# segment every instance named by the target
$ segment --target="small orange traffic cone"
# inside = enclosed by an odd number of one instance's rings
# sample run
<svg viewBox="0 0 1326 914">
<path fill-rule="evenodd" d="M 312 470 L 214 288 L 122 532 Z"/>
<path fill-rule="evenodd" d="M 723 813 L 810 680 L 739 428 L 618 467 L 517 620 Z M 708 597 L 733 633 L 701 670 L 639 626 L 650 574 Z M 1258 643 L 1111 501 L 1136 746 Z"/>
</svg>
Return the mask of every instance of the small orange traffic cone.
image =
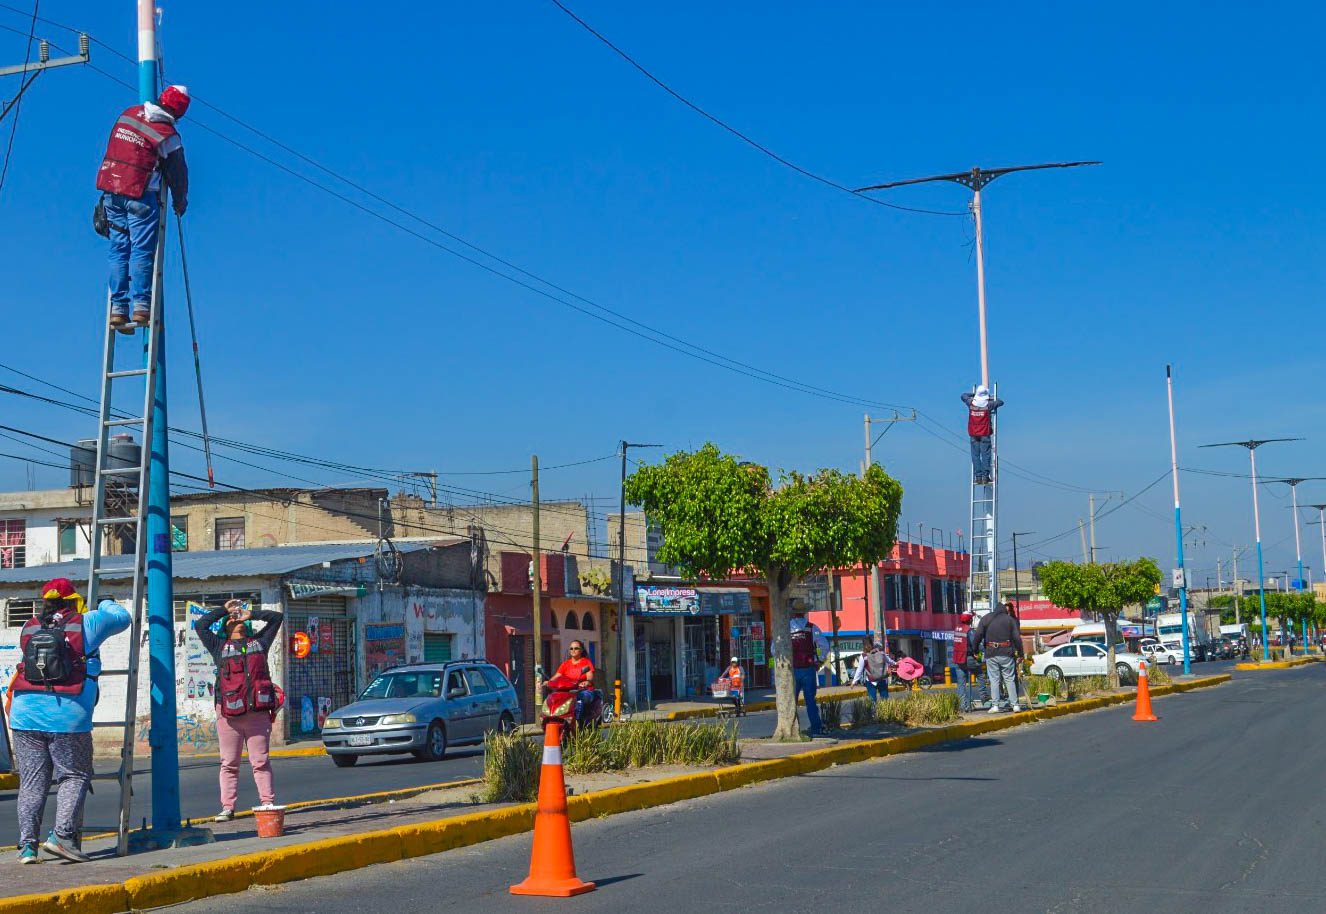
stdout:
<svg viewBox="0 0 1326 914">
<path fill-rule="evenodd" d="M 1145 661 L 1141 661 L 1139 665 L 1139 678 L 1137 690 L 1136 709 L 1132 720 L 1144 722 L 1154 722 L 1159 719 L 1153 714 Z"/>
<path fill-rule="evenodd" d="M 519 884 L 510 887 L 511 894 L 559 897 L 567 897 L 586 893 L 596 888 L 595 883 L 582 881 L 577 876 L 571 839 L 561 752 L 561 737 L 563 725 L 560 721 L 549 721 L 546 726 L 529 877 Z"/>
</svg>

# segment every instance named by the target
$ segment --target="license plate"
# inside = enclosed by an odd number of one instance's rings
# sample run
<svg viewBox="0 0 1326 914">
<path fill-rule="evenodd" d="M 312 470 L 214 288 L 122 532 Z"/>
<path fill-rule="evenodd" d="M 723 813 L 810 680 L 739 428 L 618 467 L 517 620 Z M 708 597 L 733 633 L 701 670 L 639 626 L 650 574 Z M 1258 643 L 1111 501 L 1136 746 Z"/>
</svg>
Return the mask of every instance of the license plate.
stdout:
<svg viewBox="0 0 1326 914">
<path fill-rule="evenodd" d="M 354 735 L 349 737 L 348 741 L 348 745 L 354 747 L 365 747 L 373 745 L 373 737 L 369 735 Z"/>
</svg>

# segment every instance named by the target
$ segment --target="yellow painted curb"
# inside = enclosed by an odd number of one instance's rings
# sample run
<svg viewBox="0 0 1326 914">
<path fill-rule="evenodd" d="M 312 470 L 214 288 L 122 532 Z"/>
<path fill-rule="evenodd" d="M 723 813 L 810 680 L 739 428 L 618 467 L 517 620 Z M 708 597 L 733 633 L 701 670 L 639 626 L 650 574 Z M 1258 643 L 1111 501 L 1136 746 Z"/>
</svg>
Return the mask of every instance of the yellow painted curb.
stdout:
<svg viewBox="0 0 1326 914">
<path fill-rule="evenodd" d="M 664 716 L 664 720 L 682 720 L 717 716 L 719 711 L 727 711 L 730 706 L 716 706 L 703 708 L 687 709 L 671 712 Z M 822 697 L 819 701 L 836 701 L 854 699 L 867 695 L 865 688 L 858 688 L 850 691 Z M 775 701 L 764 700 L 746 703 L 745 709 L 747 713 L 775 710 L 777 705 Z M 805 707 L 804 698 L 798 700 L 798 707 Z M 935 687 L 941 689 L 948 688 L 943 686 Z"/>
<path fill-rule="evenodd" d="M 1317 662 L 1321 662 L 1321 658 L 1313 657 L 1301 657 L 1288 660 L 1260 663 L 1252 662 L 1236 664 L 1235 669 L 1239 671 L 1280 670 L 1301 666 Z"/>
<path fill-rule="evenodd" d="M 240 892 L 254 885 L 273 885 L 441 852 L 529 831 L 533 824 L 535 804 L 523 804 L 496 810 L 276 848 L 128 879 L 121 885 L 90 886 L 43 895 L 29 895 L 0 901 L 0 914 L 63 914 L 76 909 L 82 914 L 104 914 L 176 904 L 200 898 Z M 820 749 L 781 758 L 568 797 L 568 813 L 573 820 L 664 805 L 795 774 L 806 774 L 841 764 L 874 759 L 1064 715 L 1127 702 L 1133 695 L 1121 694 L 974 721 L 899 736 Z M 1153 689 L 1153 694 L 1162 695 L 1216 685 L 1230 680 L 1228 674 Z"/>
<path fill-rule="evenodd" d="M 0 790 L 16 790 L 18 787 L 18 777 L 16 773 L 11 774 L 0 774 Z"/>
</svg>

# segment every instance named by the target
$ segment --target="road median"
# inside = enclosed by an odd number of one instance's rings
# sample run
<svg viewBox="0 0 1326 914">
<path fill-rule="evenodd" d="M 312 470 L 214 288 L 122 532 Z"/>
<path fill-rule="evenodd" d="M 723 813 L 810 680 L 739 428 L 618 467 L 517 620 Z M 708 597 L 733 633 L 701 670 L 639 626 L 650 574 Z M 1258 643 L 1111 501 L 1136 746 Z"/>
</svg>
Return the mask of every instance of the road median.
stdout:
<svg viewBox="0 0 1326 914">
<path fill-rule="evenodd" d="M 536 804 L 527 803 L 301 843 L 266 846 L 261 850 L 164 870 L 144 856 L 141 873 L 114 884 L 85 886 L 0 900 L 0 914 L 60 914 L 75 909 L 81 914 L 104 914 L 178 904 L 202 898 L 239 892 L 252 886 L 278 884 L 436 853 L 530 831 Z M 812 774 L 832 767 L 883 758 L 1036 722 L 1131 702 L 1133 693 L 1119 693 L 1010 714 L 990 716 L 886 738 L 865 740 L 809 750 L 773 759 L 695 772 L 568 797 L 568 813 L 573 821 L 661 806 L 791 776 Z M 1220 675 L 1153 688 L 1156 697 L 1222 684 L 1232 677 Z M 137 862 L 129 857 L 121 866 Z"/>
<path fill-rule="evenodd" d="M 1267 662 L 1255 662 L 1239 663 L 1234 666 L 1237 671 L 1254 671 L 1283 670 L 1303 666 L 1308 664 L 1322 662 L 1322 657 L 1301 657 L 1286 660 Z"/>
</svg>

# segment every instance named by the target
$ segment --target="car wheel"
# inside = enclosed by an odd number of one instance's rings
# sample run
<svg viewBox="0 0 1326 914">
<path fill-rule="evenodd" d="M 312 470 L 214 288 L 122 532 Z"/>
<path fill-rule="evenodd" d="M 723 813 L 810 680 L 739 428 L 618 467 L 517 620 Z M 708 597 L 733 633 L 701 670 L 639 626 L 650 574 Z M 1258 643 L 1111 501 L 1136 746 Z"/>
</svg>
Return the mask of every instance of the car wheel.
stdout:
<svg viewBox="0 0 1326 914">
<path fill-rule="evenodd" d="M 1130 683 L 1137 677 L 1132 668 L 1126 663 L 1120 662 L 1116 664 L 1116 671 L 1121 683 Z"/>
<path fill-rule="evenodd" d="M 352 767 L 357 763 L 359 756 L 351 754 L 337 754 L 330 757 L 337 768 L 347 768 Z"/>
<path fill-rule="evenodd" d="M 1047 676 L 1056 682 L 1061 682 L 1064 677 L 1061 669 L 1056 666 L 1046 667 L 1045 674 Z"/>
<path fill-rule="evenodd" d="M 441 721 L 433 721 L 430 725 L 426 734 L 424 747 L 413 752 L 414 756 L 419 760 L 432 762 L 439 761 L 444 757 L 448 744 L 446 733 L 444 726 Z"/>
<path fill-rule="evenodd" d="M 516 725 L 513 716 L 510 712 L 503 712 L 499 718 L 498 729 L 502 734 L 507 735 L 515 731 Z"/>
</svg>

